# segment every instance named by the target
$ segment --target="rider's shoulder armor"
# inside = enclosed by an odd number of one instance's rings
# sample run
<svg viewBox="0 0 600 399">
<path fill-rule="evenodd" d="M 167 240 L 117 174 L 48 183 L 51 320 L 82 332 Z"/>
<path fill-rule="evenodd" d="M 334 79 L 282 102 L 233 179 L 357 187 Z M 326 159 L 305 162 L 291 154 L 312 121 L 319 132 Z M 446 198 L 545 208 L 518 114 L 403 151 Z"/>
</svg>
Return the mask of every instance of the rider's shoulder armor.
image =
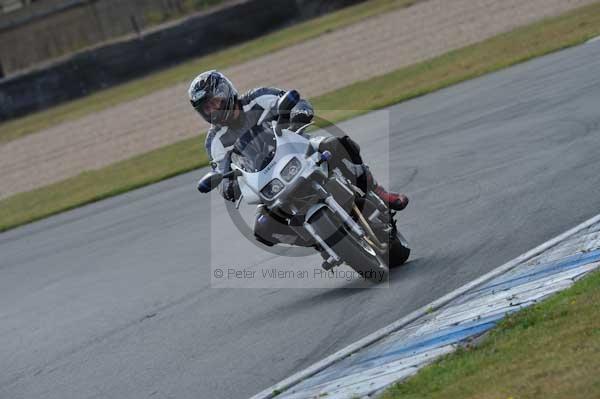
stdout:
<svg viewBox="0 0 600 399">
<path fill-rule="evenodd" d="M 252 111 L 261 111 L 268 108 L 272 108 L 277 101 L 279 97 L 285 93 L 283 90 L 271 87 L 262 87 L 251 89 L 240 97 L 241 104 L 245 112 Z"/>
</svg>

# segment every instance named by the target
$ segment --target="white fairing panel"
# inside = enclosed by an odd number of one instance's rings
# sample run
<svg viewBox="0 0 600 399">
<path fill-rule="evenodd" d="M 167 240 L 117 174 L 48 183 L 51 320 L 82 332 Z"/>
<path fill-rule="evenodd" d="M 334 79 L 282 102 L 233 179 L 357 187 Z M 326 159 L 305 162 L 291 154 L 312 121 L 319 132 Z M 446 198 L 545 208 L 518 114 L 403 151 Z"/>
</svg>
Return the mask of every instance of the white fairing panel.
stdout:
<svg viewBox="0 0 600 399">
<path fill-rule="evenodd" d="M 237 178 L 240 184 L 240 188 L 246 202 L 250 204 L 258 204 L 262 203 L 260 192 L 269 182 L 276 178 L 285 183 L 289 184 L 282 179 L 280 174 L 291 159 L 295 157 L 301 162 L 301 169 L 292 181 L 299 176 L 306 175 L 314 170 L 314 168 L 320 168 L 326 170 L 325 164 L 320 167 L 315 165 L 318 155 L 314 154 L 312 157 L 306 158 L 306 154 L 310 145 L 316 147 L 322 138 L 309 139 L 295 132 L 287 130 L 283 130 L 281 136 L 276 136 L 277 148 L 275 155 L 267 167 L 259 172 L 253 173 L 245 171 L 234 164 L 231 165 L 232 169 L 238 170 L 243 174 Z"/>
</svg>

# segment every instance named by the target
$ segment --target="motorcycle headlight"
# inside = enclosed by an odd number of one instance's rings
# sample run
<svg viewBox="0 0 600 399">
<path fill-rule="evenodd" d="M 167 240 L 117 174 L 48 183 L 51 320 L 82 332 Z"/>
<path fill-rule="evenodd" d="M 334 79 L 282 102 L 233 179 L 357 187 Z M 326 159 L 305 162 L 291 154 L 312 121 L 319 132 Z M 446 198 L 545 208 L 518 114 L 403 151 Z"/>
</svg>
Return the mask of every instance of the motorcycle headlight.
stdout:
<svg viewBox="0 0 600 399">
<path fill-rule="evenodd" d="M 266 198 L 270 199 L 277 195 L 285 186 L 284 185 L 280 180 L 276 178 L 269 182 L 261 191 L 261 192 Z"/>
<path fill-rule="evenodd" d="M 281 176 L 286 182 L 290 182 L 299 172 L 301 169 L 301 162 L 295 157 L 290 160 L 282 170 L 281 172 Z"/>
</svg>

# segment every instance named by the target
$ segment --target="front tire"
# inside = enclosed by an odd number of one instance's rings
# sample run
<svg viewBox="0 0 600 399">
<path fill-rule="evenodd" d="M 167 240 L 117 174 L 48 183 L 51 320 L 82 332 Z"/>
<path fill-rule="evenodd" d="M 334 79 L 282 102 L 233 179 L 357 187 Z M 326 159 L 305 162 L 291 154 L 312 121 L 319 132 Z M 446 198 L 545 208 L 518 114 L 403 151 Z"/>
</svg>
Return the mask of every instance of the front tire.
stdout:
<svg viewBox="0 0 600 399">
<path fill-rule="evenodd" d="M 348 231 L 342 223 L 337 223 L 333 213 L 330 209 L 324 207 L 317 211 L 311 218 L 310 223 L 317 233 L 333 250 L 348 265 L 366 279 L 378 283 L 388 280 L 389 272 L 389 268 L 381 263 L 372 248 Z"/>
</svg>

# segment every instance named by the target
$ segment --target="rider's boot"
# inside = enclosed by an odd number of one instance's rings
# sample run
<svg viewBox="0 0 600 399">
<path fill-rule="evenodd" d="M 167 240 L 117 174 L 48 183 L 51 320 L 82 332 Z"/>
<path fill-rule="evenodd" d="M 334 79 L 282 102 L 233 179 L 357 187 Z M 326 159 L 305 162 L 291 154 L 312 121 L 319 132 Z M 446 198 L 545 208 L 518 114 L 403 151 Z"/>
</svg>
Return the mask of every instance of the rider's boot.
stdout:
<svg viewBox="0 0 600 399">
<path fill-rule="evenodd" d="M 393 192 L 389 192 L 375 180 L 373 176 L 368 167 L 364 167 L 367 181 L 367 186 L 374 192 L 388 205 L 391 210 L 400 211 L 405 209 L 409 202 L 408 198 L 405 194 Z"/>
<path fill-rule="evenodd" d="M 408 198 L 405 194 L 386 191 L 381 185 L 377 185 L 374 190 L 374 191 L 382 200 L 388 204 L 389 208 L 396 211 L 400 211 L 406 208 L 409 202 Z"/>
</svg>

